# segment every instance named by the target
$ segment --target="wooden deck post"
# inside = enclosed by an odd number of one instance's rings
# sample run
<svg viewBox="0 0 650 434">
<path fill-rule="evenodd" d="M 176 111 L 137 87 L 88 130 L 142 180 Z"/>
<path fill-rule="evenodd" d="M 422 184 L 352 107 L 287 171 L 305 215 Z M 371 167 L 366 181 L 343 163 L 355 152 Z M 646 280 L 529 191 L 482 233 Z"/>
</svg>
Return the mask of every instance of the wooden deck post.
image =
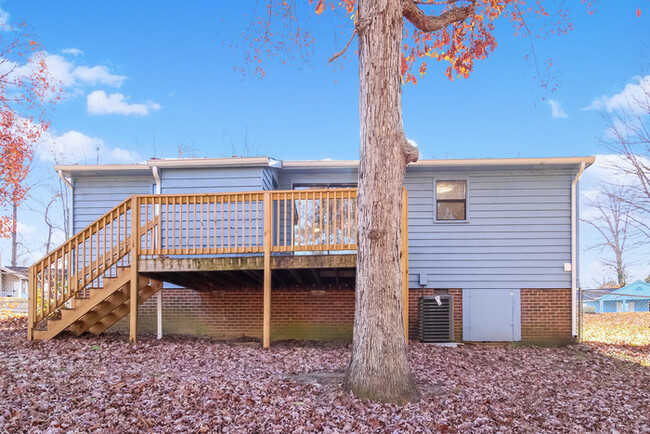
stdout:
<svg viewBox="0 0 650 434">
<path fill-rule="evenodd" d="M 264 202 L 263 207 L 263 241 L 264 263 L 263 299 L 263 348 L 270 348 L 270 327 L 271 293 L 271 255 L 272 233 L 272 208 L 271 193 L 266 191 L 263 197 Z"/>
<path fill-rule="evenodd" d="M 140 210 L 138 196 L 133 196 L 131 203 L 131 244 L 130 293 L 129 304 L 130 308 L 129 313 L 130 318 L 129 337 L 130 341 L 135 344 L 137 340 L 138 305 L 138 261 L 140 242 L 139 232 L 140 222 Z"/>
<path fill-rule="evenodd" d="M 403 321 L 404 331 L 407 342 L 409 338 L 408 330 L 409 310 L 409 281 L 408 258 L 408 195 L 407 190 L 403 187 L 402 198 L 401 236 L 401 258 L 402 280 Z"/>
<path fill-rule="evenodd" d="M 33 340 L 33 335 L 34 321 L 36 310 L 36 302 L 37 304 L 36 295 L 36 275 L 34 266 L 30 266 L 28 274 L 29 279 L 28 282 L 28 315 L 27 336 L 28 340 Z"/>
</svg>

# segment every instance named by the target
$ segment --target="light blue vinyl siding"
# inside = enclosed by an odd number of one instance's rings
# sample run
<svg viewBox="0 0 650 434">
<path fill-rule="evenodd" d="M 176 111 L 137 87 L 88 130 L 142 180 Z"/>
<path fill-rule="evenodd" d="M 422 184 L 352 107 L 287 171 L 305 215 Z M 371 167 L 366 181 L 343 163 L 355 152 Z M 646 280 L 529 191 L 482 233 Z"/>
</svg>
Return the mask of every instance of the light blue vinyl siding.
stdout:
<svg viewBox="0 0 650 434">
<path fill-rule="evenodd" d="M 215 193 L 259 191 L 263 189 L 262 182 L 262 168 L 205 168 L 165 169 L 161 170 L 162 190 L 162 194 L 184 194 L 207 193 Z"/>
<path fill-rule="evenodd" d="M 295 184 L 330 184 L 335 183 L 346 184 L 357 183 L 357 171 L 349 169 L 322 169 L 306 170 L 302 169 L 298 170 L 289 169 L 281 172 L 279 177 L 280 189 L 285 190 L 291 190 Z"/>
<path fill-rule="evenodd" d="M 416 167 L 408 169 L 405 183 L 409 196 L 409 247 L 410 287 L 419 288 L 420 274 L 426 274 L 427 288 L 500 289 L 539 288 L 570 288 L 571 272 L 564 272 L 563 265 L 571 261 L 570 188 L 577 169 L 540 168 L 535 170 L 514 170 L 510 168 L 490 168 L 447 171 L 433 168 Z M 348 184 L 357 182 L 357 170 L 348 168 L 328 169 L 309 169 L 243 168 L 226 168 L 162 169 L 162 194 L 256 191 L 272 189 L 289 190 L 296 184 Z M 74 229 L 78 231 L 131 194 L 148 194 L 152 192 L 153 176 L 101 177 L 75 177 L 74 214 Z M 434 222 L 434 179 L 466 179 L 468 183 L 467 198 L 467 222 Z M 291 228 L 285 228 L 284 234 L 273 233 L 275 241 L 283 242 Z M 279 214 L 284 215 L 284 203 Z"/>
<path fill-rule="evenodd" d="M 74 180 L 73 214 L 74 220 L 72 232 L 76 233 L 91 223 L 128 197 L 134 194 L 152 194 L 154 182 L 153 176 L 94 176 L 92 177 L 79 177 Z"/>
<path fill-rule="evenodd" d="M 263 168 L 261 173 L 262 179 L 262 190 L 276 190 L 279 184 L 277 177 L 277 170 L 273 168 Z"/>
<path fill-rule="evenodd" d="M 569 288 L 571 273 L 564 271 L 563 264 L 571 261 L 570 224 L 570 187 L 575 173 L 571 170 L 514 171 L 510 170 L 435 172 L 419 170 L 407 172 L 405 184 L 409 194 L 409 255 L 410 287 L 419 288 L 420 273 L 426 273 L 427 288 L 499 289 L 536 288 Z M 434 223 L 434 179 L 468 179 L 468 222 Z"/>
</svg>

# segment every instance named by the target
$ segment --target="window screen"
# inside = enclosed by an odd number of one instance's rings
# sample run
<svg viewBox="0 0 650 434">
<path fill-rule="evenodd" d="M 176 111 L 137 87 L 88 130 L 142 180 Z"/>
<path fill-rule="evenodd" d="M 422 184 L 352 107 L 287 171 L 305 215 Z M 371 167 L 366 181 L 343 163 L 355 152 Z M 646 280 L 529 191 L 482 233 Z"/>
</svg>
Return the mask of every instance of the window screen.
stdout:
<svg viewBox="0 0 650 434">
<path fill-rule="evenodd" d="M 465 180 L 440 180 L 436 182 L 436 219 L 440 221 L 467 220 L 467 206 L 466 202 L 467 192 Z"/>
</svg>

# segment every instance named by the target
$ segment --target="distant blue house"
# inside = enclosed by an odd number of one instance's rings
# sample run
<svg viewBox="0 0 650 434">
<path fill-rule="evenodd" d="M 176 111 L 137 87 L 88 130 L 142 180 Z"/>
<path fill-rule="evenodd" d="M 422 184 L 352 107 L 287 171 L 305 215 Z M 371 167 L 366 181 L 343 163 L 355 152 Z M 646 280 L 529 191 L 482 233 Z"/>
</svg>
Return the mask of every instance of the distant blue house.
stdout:
<svg viewBox="0 0 650 434">
<path fill-rule="evenodd" d="M 593 306 L 596 313 L 631 312 L 648 312 L 650 309 L 650 284 L 644 282 L 639 280 L 614 291 L 595 300 L 584 302 L 585 306 Z"/>
</svg>

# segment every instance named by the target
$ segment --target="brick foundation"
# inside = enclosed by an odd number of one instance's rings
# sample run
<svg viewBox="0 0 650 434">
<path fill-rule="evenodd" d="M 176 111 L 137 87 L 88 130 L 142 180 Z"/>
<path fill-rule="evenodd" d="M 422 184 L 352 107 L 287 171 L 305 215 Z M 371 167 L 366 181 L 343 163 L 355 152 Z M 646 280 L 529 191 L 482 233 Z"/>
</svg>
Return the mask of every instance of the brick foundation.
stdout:
<svg viewBox="0 0 650 434">
<path fill-rule="evenodd" d="M 521 289 L 521 336 L 523 342 L 545 344 L 558 344 L 576 342 L 572 335 L 571 310 L 571 289 Z"/>
<path fill-rule="evenodd" d="M 262 338 L 262 305 L 263 295 L 261 289 L 250 289 L 208 292 L 188 289 L 163 289 L 163 334 L 181 334 L 213 336 L 222 339 L 230 339 L 244 337 Z M 271 300 L 271 340 L 294 339 L 351 340 L 354 311 L 354 290 L 340 290 L 315 291 L 307 290 L 273 290 Z M 156 295 L 139 307 L 139 332 L 156 333 Z M 119 330 L 128 330 L 128 315 L 113 328 Z"/>
<path fill-rule="evenodd" d="M 246 337 L 261 338 L 262 330 L 262 290 L 252 289 L 206 292 L 187 289 L 164 289 L 163 294 L 163 334 L 207 335 L 223 339 Z M 298 290 L 273 290 L 271 304 L 271 340 L 292 339 L 351 340 L 354 312 L 354 291 L 349 289 L 331 290 L 324 291 Z M 521 340 L 528 343 L 557 344 L 575 341 L 571 335 L 571 289 L 521 289 Z M 454 331 L 455 341 L 462 342 L 462 289 L 421 289 L 410 289 L 409 298 L 409 338 L 417 341 L 418 301 L 420 296 L 449 294 L 454 296 Z M 139 307 L 139 332 L 156 332 L 156 296 Z M 128 316 L 116 325 L 113 329 L 128 330 Z"/>
</svg>

